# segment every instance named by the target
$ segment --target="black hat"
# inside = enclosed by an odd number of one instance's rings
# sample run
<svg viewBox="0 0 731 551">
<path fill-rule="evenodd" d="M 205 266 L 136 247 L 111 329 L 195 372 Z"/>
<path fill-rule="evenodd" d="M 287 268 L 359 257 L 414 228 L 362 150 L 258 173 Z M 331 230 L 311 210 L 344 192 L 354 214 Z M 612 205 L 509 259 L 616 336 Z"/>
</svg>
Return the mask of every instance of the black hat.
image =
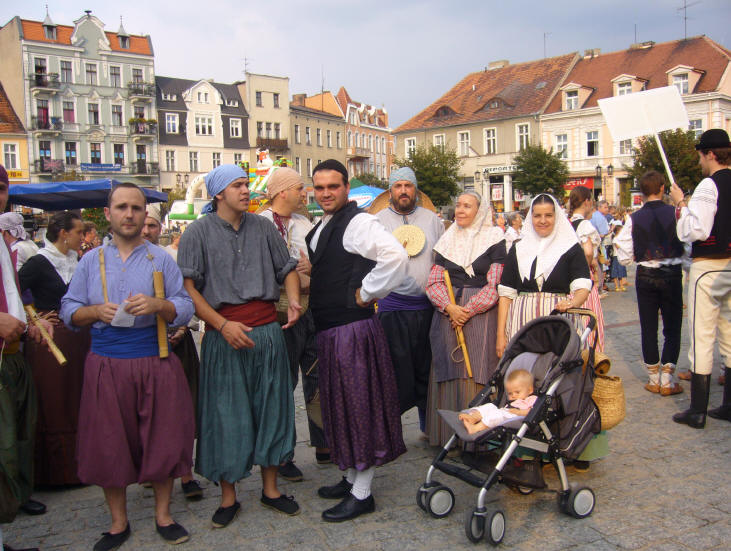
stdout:
<svg viewBox="0 0 731 551">
<path fill-rule="evenodd" d="M 347 169 L 343 164 L 338 161 L 334 159 L 329 159 L 318 163 L 312 172 L 313 177 L 316 172 L 320 170 L 333 170 L 339 172 L 343 176 L 345 185 L 348 185 L 349 181 Z"/>
<path fill-rule="evenodd" d="M 728 135 L 726 131 L 722 129 L 714 128 L 706 131 L 701 135 L 699 143 L 695 147 L 696 150 L 706 150 L 720 148 L 727 148 L 731 147 L 731 143 Z"/>
</svg>

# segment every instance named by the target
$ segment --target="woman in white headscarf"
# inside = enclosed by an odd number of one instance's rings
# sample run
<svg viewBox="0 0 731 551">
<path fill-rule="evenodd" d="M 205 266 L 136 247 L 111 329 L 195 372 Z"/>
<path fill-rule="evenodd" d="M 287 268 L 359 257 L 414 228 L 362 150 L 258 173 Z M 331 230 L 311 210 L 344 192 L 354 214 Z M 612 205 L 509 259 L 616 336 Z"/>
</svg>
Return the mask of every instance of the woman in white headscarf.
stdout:
<svg viewBox="0 0 731 551">
<path fill-rule="evenodd" d="M 6 243 L 10 249 L 11 253 L 15 253 L 16 257 L 16 270 L 20 270 L 27 260 L 38 252 L 38 247 L 33 241 L 29 240 L 23 224 L 24 220 L 22 214 L 15 212 L 8 212 L 0 215 L 0 230 Z"/>
<path fill-rule="evenodd" d="M 506 252 L 504 234 L 500 228 L 493 225 L 492 210 L 487 200 L 483 201 L 479 194 L 469 190 L 458 197 L 455 207 L 455 222 L 443 235 L 434 247 L 435 259 L 426 288 L 427 295 L 437 311 L 433 317 L 430 333 L 432 357 L 427 410 L 427 431 L 431 445 L 444 445 L 453 432 L 438 416 L 437 409 L 460 410 L 483 388 L 495 371 L 498 361 L 495 353 L 497 288 Z M 454 356 L 460 361 L 463 354 L 459 351 L 454 329 L 462 326 L 470 358 L 473 377 L 469 379 L 464 361 L 454 362 Z M 449 273 L 457 304 L 450 304 L 444 277 L 445 270 Z"/>
</svg>

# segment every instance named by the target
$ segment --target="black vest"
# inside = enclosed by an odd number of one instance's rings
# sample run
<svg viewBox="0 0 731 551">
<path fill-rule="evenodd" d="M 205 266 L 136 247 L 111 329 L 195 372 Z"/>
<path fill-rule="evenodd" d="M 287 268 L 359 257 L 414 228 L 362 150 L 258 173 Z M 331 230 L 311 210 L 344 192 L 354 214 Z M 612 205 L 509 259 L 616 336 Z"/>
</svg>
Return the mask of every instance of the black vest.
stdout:
<svg viewBox="0 0 731 551">
<path fill-rule="evenodd" d="M 317 332 L 369 318 L 374 315 L 374 309 L 358 307 L 355 300 L 355 291 L 361 286 L 363 278 L 372 270 L 376 262 L 346 251 L 343 245 L 343 237 L 346 227 L 353 217 L 364 211 L 358 208 L 356 203 L 351 201 L 333 216 L 320 233 L 315 252 L 310 248 L 310 243 L 321 222 L 316 225 L 306 237 L 310 259 L 312 264 L 309 307 L 312 312 Z"/>
<path fill-rule="evenodd" d="M 677 236 L 675 209 L 659 200 L 647 201 L 642 208 L 631 215 L 632 223 L 632 236 L 635 261 L 640 262 L 680 257 L 684 254 L 683 246 Z"/>
<path fill-rule="evenodd" d="M 710 177 L 714 182 L 718 191 L 717 207 L 711 232 L 708 238 L 704 241 L 697 241 L 692 244 L 692 257 L 719 256 L 723 258 L 731 257 L 731 170 L 727 168 L 718 171 Z"/>
</svg>

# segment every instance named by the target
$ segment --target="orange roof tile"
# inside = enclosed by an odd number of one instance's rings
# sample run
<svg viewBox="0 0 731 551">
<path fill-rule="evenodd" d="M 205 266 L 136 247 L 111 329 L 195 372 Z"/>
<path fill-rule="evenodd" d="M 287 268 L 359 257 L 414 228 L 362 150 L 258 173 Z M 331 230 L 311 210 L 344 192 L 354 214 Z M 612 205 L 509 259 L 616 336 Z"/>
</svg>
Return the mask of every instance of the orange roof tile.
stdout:
<svg viewBox="0 0 731 551">
<path fill-rule="evenodd" d="M 647 89 L 663 87 L 668 85 L 667 71 L 678 65 L 687 65 L 704 72 L 692 93 L 715 92 L 731 59 L 729 51 L 705 36 L 691 38 L 656 44 L 646 48 L 628 49 L 579 60 L 566 79 L 566 83 L 573 82 L 594 89 L 582 108 L 598 106 L 597 100 L 613 96 L 612 79 L 622 74 L 634 75 L 646 81 Z M 562 111 L 561 95 L 557 93 L 546 110 L 546 114 Z"/>
<path fill-rule="evenodd" d="M 1 83 L 0 84 L 0 133 L 21 133 L 25 134 L 25 130 L 20 120 L 14 110 L 7 96 Z"/>
<path fill-rule="evenodd" d="M 398 133 L 411 130 L 449 126 L 524 116 L 541 112 L 577 58 L 576 53 L 517 64 L 469 74 L 439 99 L 397 128 L 393 133 Z"/>
<path fill-rule="evenodd" d="M 368 112 L 373 106 L 356 101 L 351 98 L 345 88 L 341 86 L 335 98 L 340 107 L 346 116 L 348 103 L 359 107 L 364 104 L 365 110 L 359 116 L 362 123 L 379 126 L 386 128 L 388 125 L 388 114 L 382 109 L 378 107 L 373 115 L 368 115 Z"/>
<path fill-rule="evenodd" d="M 56 25 L 56 40 L 46 39 L 43 27 L 42 22 L 26 20 L 22 20 L 23 38 L 27 40 L 68 45 L 71 45 L 71 37 L 75 27 L 64 25 Z M 152 51 L 148 37 L 135 35 L 130 35 L 130 47 L 126 49 L 121 48 L 119 42 L 117 34 L 113 32 L 104 31 L 109 41 L 111 49 L 114 51 L 153 56 Z"/>
</svg>

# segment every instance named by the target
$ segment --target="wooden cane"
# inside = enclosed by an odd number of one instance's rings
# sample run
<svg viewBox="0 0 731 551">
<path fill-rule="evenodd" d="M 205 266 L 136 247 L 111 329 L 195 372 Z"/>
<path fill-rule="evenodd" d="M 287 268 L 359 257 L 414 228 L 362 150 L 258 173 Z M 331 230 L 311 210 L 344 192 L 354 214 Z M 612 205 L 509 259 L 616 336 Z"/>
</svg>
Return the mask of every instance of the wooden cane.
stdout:
<svg viewBox="0 0 731 551">
<path fill-rule="evenodd" d="M 67 360 L 64 355 L 55 343 L 52 338 L 40 322 L 40 319 L 36 311 L 32 305 L 25 305 L 24 308 L 31 323 L 38 328 L 43 338 L 46 342 L 50 350 L 61 367 L 67 365 Z"/>
<path fill-rule="evenodd" d="M 157 330 L 159 350 L 159 358 L 167 358 L 169 355 L 167 335 L 167 324 L 160 314 L 156 314 L 157 326 Z M 155 296 L 158 298 L 165 299 L 164 278 L 163 272 L 157 271 L 153 271 L 153 281 Z"/>
<path fill-rule="evenodd" d="M 472 373 L 470 360 L 462 327 L 457 326 L 455 330 L 458 343 L 462 351 L 468 375 L 471 379 L 473 377 Z M 448 271 L 444 268 L 443 273 L 446 286 L 451 304 L 456 305 L 456 302 L 450 278 Z"/>
<path fill-rule="evenodd" d="M 103 296 L 105 303 L 109 303 L 109 297 L 108 295 L 105 266 L 104 251 L 103 246 L 99 250 L 99 255 L 100 275 L 103 292 Z"/>
</svg>

